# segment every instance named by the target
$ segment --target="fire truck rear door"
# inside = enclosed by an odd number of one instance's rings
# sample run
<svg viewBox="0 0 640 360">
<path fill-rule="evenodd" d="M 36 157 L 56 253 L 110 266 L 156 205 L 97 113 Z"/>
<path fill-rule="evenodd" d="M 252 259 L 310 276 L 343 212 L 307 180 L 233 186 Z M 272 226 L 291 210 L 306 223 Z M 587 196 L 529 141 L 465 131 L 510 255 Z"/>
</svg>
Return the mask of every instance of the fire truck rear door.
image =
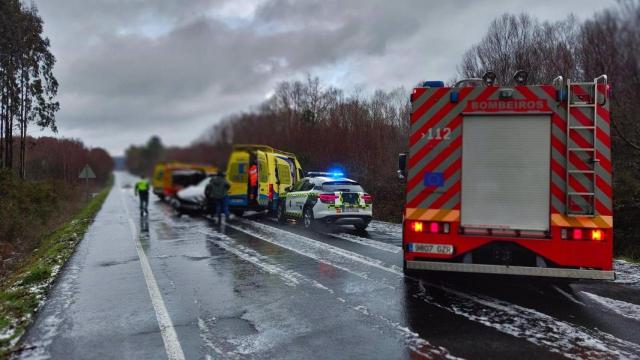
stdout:
<svg viewBox="0 0 640 360">
<path fill-rule="evenodd" d="M 549 230 L 550 167 L 550 115 L 477 115 L 463 117 L 461 225 L 465 227 L 498 228 L 543 231 Z"/>
</svg>

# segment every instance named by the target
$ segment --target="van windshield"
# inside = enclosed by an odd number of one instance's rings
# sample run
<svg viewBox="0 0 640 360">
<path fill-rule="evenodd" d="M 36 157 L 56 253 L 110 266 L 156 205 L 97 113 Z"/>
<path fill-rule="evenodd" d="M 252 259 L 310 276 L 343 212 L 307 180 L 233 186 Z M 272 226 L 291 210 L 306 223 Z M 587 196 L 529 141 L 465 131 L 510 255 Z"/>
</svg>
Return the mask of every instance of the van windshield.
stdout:
<svg viewBox="0 0 640 360">
<path fill-rule="evenodd" d="M 359 184 L 355 182 L 343 181 L 335 181 L 331 182 L 324 182 L 321 187 L 321 191 L 334 192 L 364 192 L 363 188 Z"/>
<path fill-rule="evenodd" d="M 185 187 L 196 184 L 206 177 L 206 175 L 204 172 L 195 170 L 180 170 L 178 171 L 174 171 L 172 175 L 173 184 L 179 186 Z"/>
</svg>

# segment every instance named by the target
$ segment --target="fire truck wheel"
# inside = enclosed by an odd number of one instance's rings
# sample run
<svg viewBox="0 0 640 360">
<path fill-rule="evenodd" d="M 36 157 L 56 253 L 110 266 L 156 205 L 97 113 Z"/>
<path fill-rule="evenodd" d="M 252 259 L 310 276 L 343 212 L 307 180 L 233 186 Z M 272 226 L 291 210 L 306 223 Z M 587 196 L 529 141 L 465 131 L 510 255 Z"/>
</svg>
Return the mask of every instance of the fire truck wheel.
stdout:
<svg viewBox="0 0 640 360">
<path fill-rule="evenodd" d="M 306 229 L 312 229 L 314 226 L 314 219 L 313 210 L 308 207 L 304 209 L 303 214 L 303 224 Z"/>
</svg>

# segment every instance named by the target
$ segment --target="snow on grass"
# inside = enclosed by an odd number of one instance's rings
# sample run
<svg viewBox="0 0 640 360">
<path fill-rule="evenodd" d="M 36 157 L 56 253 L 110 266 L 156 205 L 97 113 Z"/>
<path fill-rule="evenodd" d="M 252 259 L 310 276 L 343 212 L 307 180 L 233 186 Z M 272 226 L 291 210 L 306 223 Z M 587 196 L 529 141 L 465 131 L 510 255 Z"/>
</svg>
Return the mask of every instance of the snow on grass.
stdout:
<svg viewBox="0 0 640 360">
<path fill-rule="evenodd" d="M 582 291 L 582 293 L 592 300 L 598 303 L 612 311 L 620 315 L 630 319 L 636 320 L 640 320 L 640 305 L 635 304 L 622 301 L 600 296 L 589 292 Z"/>
<path fill-rule="evenodd" d="M 633 285 L 640 286 L 640 264 L 632 263 L 621 259 L 617 259 L 614 263 L 614 267 L 616 275 L 616 279 L 615 282 Z"/>
</svg>

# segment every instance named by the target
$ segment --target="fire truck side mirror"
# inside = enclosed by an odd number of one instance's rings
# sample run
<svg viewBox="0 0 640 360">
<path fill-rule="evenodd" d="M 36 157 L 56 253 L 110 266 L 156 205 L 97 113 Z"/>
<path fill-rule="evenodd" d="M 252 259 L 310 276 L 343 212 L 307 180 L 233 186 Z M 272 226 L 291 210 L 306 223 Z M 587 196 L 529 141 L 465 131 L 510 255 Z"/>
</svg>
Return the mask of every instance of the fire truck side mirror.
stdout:
<svg viewBox="0 0 640 360">
<path fill-rule="evenodd" d="M 407 175 L 407 169 L 406 171 L 407 165 L 407 153 L 400 153 L 398 157 L 398 168 L 397 172 L 399 180 L 400 179 L 405 179 Z"/>
</svg>

